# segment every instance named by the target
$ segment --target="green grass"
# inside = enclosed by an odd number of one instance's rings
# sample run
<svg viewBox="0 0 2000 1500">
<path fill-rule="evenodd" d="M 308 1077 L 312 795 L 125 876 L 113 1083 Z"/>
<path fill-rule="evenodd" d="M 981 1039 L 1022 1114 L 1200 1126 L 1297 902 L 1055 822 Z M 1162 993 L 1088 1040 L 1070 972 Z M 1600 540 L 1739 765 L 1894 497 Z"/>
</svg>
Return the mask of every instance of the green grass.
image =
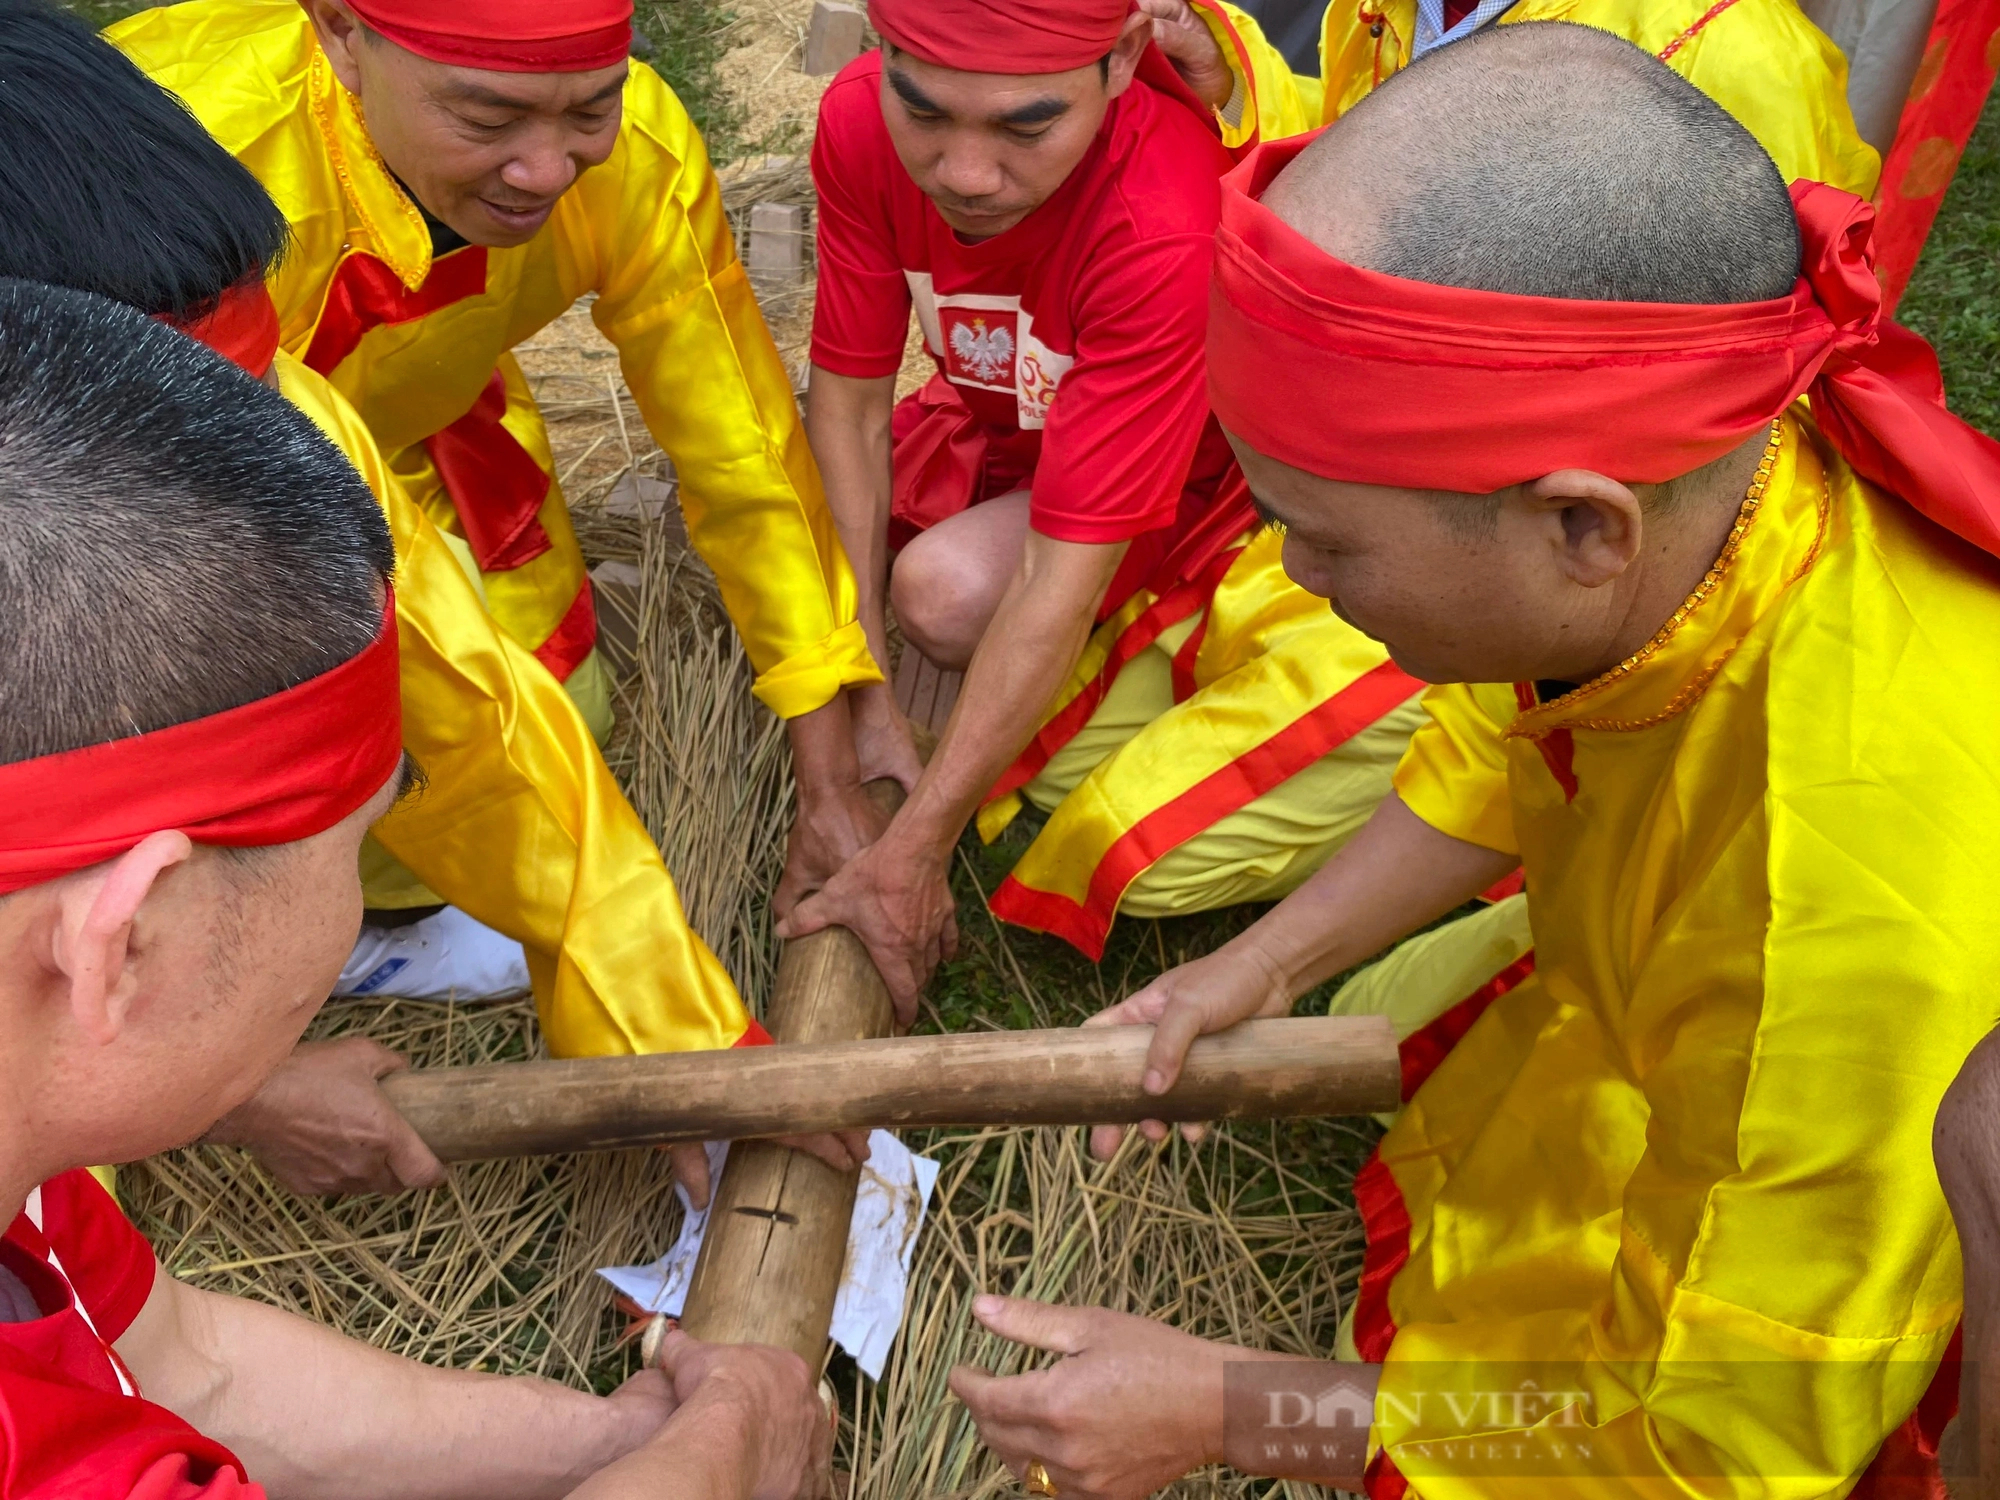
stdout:
<svg viewBox="0 0 2000 1500">
<path fill-rule="evenodd" d="M 1934 344 L 1940 355 L 1950 407 L 1964 419 L 1988 433 L 2000 433 L 2000 94 L 1986 108 L 1948 193 L 1914 277 L 1898 310 L 1899 318 Z"/>
<path fill-rule="evenodd" d="M 748 108 L 727 90 L 720 75 L 720 64 L 729 48 L 729 35 L 737 20 L 733 11 L 703 0 L 641 0 L 635 8 L 634 25 L 639 38 L 633 50 L 659 72 L 679 98 L 703 136 L 711 158 L 720 164 L 743 154 L 754 145 L 743 137 Z"/>
</svg>

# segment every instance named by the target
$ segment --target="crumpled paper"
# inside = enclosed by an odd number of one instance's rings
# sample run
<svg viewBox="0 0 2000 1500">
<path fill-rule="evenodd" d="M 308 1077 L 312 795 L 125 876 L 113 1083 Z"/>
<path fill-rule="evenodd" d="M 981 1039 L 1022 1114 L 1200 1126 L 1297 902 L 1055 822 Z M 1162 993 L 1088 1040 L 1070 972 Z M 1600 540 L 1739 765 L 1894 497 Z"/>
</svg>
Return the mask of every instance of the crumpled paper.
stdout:
<svg viewBox="0 0 2000 1500">
<path fill-rule="evenodd" d="M 902 1318 L 908 1276 L 915 1247 L 940 1168 L 939 1162 L 913 1153 L 890 1133 L 878 1130 L 870 1133 L 870 1160 L 862 1166 L 843 1273 L 832 1318 L 831 1337 L 873 1379 L 879 1380 Z M 684 1191 L 676 1187 L 686 1212 L 679 1238 L 664 1256 L 649 1265 L 603 1268 L 597 1273 L 642 1309 L 677 1317 L 682 1310 L 708 1219 L 708 1211 L 691 1209 Z M 728 1143 L 707 1143 L 711 1183 L 720 1183 Z"/>
</svg>

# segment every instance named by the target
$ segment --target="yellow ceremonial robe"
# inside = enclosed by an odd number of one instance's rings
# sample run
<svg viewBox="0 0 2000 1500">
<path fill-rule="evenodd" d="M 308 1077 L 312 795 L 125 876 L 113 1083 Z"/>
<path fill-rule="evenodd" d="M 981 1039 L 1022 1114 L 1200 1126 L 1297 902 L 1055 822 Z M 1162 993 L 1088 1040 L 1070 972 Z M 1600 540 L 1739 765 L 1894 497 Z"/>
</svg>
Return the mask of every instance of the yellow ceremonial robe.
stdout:
<svg viewBox="0 0 2000 1500">
<path fill-rule="evenodd" d="M 756 670 L 757 696 L 787 718 L 821 707 L 846 685 L 880 679 L 855 618 L 855 590 L 799 421 L 790 384 L 749 288 L 701 140 L 677 99 L 648 66 L 633 62 L 618 140 L 608 161 L 582 175 L 531 242 L 503 251 L 470 245 L 433 259 L 430 230 L 374 150 L 357 102 L 338 84 L 301 9 L 291 0 L 192 0 L 121 21 L 106 34 L 151 76 L 181 97 L 213 134 L 254 172 L 286 212 L 296 243 L 270 280 L 286 349 L 326 375 L 355 408 L 413 497 L 445 531 L 468 536 L 464 510 L 481 498 L 445 492 L 433 439 L 504 396 L 506 434 L 545 472 L 549 466 L 546 437 L 510 351 L 590 293 L 594 323 L 619 349 L 622 370 L 649 428 L 673 458 L 692 543 L 714 570 Z M 506 631 L 562 675 L 594 636 L 582 566 L 558 488 L 551 477 L 534 516 L 545 550 L 494 545 L 500 565 L 481 567 L 487 603 Z"/>
<path fill-rule="evenodd" d="M 1581 0 L 1519 0 L 1496 22 L 1562 21 L 1602 28 L 1654 54 L 1721 105 L 1757 137 L 1788 179 L 1809 178 L 1870 198 L 1881 169 L 1878 154 L 1859 137 L 1847 100 L 1847 64 L 1839 50 L 1791 0 Z M 1277 140 L 1331 123 L 1410 61 L 1416 26 L 1417 0 L 1333 0 L 1324 13 L 1320 46 L 1321 74 L 1317 79 L 1294 75 L 1253 19 L 1225 0 L 1202 0 L 1225 16 L 1204 15 L 1245 95 L 1235 123 L 1225 122 L 1225 143 L 1236 146 L 1254 137 Z"/>
<path fill-rule="evenodd" d="M 383 505 L 395 546 L 405 746 L 427 775 L 427 786 L 375 825 L 374 835 L 434 889 L 471 914 L 524 944 L 544 1035 L 559 1056 L 729 1047 L 745 1033 L 749 1019 L 719 961 L 689 927 L 661 856 L 616 784 L 577 708 L 559 683 L 481 609 L 472 584 L 437 527 L 396 482 L 354 410 L 324 379 L 281 350 L 272 366 L 279 388 L 347 455 Z"/>
<path fill-rule="evenodd" d="M 1797 413 L 1787 418 L 1768 489 L 1699 601 L 1619 669 L 1545 704 L 1523 685 L 1440 687 L 1396 777 L 1407 805 L 1443 832 L 1523 857 L 1537 972 L 1490 1006 L 1408 1104 L 1370 1169 L 1393 1182 L 1370 1206 L 1372 1263 L 1355 1324 L 1363 1354 L 1386 1355 L 1373 1442 L 1424 1500 L 1479 1496 L 1820 1496 L 1844 1494 L 1927 1388 L 1961 1313 L 1959 1245 L 1931 1163 L 1931 1125 L 1943 1090 L 2000 1013 L 2000 770 L 1992 751 L 2000 714 L 2000 564 L 1861 482 Z"/>
</svg>

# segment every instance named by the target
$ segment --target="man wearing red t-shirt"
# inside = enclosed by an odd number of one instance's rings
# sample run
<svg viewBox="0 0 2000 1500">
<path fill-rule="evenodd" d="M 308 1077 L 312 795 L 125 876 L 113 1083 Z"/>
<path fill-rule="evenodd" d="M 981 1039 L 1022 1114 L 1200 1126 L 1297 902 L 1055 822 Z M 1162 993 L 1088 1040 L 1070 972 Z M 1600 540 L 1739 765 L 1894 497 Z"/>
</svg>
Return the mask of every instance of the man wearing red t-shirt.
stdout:
<svg viewBox="0 0 2000 1500">
<path fill-rule="evenodd" d="M 1060 934 L 1096 957 L 1116 910 L 1156 915 L 1280 895 L 1299 882 L 1374 809 L 1417 714 L 1416 688 L 1377 647 L 1283 578 L 1276 536 L 1257 537 L 1250 500 L 1206 400 L 1202 346 L 1220 174 L 1230 165 L 1209 117 L 1151 44 L 1152 20 L 1125 0 L 874 0 L 870 12 L 885 46 L 850 65 L 824 95 L 813 161 L 820 198 L 820 272 L 807 426 L 861 591 L 861 621 L 885 661 L 885 595 L 909 644 L 966 681 L 932 762 L 887 832 L 785 920 L 788 936 L 837 920 L 864 936 L 907 1017 L 919 984 L 952 940 L 948 855 L 971 815 L 989 840 L 1030 800 L 1053 816 L 992 902 L 1001 917 Z M 913 309 L 938 375 L 899 405 L 893 386 Z"/>
<path fill-rule="evenodd" d="M 243 1496 L 588 1496 L 786 1497 L 817 1487 L 831 1435 L 810 1374 L 794 1354 L 668 1338 L 661 1362 L 604 1398 L 537 1380 L 433 1369 L 386 1353 L 274 1308 L 178 1284 L 82 1165 L 134 1160 L 197 1138 L 253 1094 L 289 1052 L 330 988 L 360 924 L 359 842 L 411 778 L 402 750 L 391 538 L 365 482 L 297 407 L 181 333 L 116 302 L 15 279 L 0 285 L 0 638 L 21 644 L 0 681 L 0 1223 L 12 1220 L 0 1241 L 0 1500 L 183 1500 Z"/>
</svg>

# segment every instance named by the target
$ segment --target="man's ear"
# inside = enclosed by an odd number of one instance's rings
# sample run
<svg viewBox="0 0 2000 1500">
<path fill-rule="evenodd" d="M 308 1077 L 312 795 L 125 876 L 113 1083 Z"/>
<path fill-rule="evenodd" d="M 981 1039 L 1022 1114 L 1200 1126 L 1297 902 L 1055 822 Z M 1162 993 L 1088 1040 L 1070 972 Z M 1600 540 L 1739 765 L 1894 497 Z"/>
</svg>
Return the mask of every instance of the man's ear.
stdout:
<svg viewBox="0 0 2000 1500">
<path fill-rule="evenodd" d="M 70 878 L 58 900 L 57 925 L 50 944 L 53 963 L 67 983 L 70 1007 L 79 1030 L 102 1046 L 118 1039 L 139 986 L 131 952 L 134 926 L 141 908 L 165 872 L 185 861 L 193 851 L 191 841 L 180 831 L 162 831 L 151 834 L 124 855 Z"/>
<path fill-rule="evenodd" d="M 1130 86 L 1146 46 L 1152 38 L 1153 26 L 1151 16 L 1136 8 L 1126 18 L 1123 28 L 1109 56 L 1106 89 L 1108 98 L 1117 98 Z"/>
<path fill-rule="evenodd" d="M 1634 492 L 1621 483 L 1593 471 L 1570 469 L 1555 472 L 1523 487 L 1524 496 L 1539 509 L 1560 514 L 1562 538 L 1559 566 L 1573 581 L 1586 588 L 1599 588 L 1620 576 L 1637 556 L 1643 543 L 1643 507 Z"/>
<path fill-rule="evenodd" d="M 301 0 L 323 51 L 339 82 L 351 95 L 361 94 L 361 73 L 357 51 L 364 42 L 362 22 L 342 0 Z"/>
</svg>

